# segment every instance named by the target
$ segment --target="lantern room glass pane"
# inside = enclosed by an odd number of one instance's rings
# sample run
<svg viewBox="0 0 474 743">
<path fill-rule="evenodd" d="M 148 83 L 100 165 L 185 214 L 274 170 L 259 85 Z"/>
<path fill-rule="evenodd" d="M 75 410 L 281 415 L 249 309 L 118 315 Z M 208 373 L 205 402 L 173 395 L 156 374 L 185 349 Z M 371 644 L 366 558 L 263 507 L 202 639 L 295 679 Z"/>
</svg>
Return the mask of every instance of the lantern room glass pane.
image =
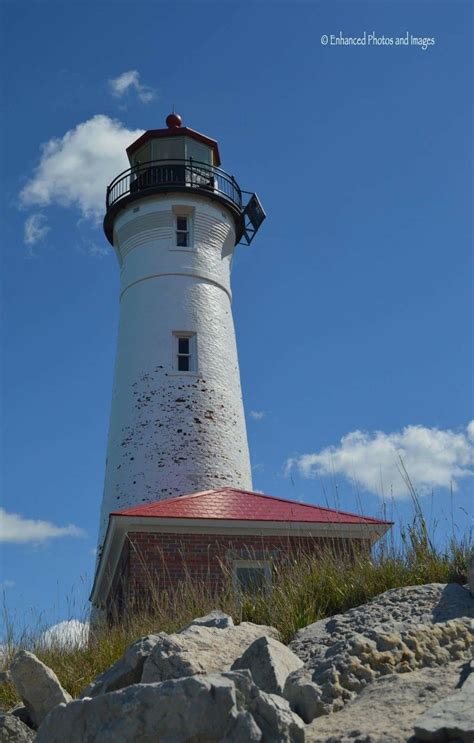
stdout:
<svg viewBox="0 0 474 743">
<path fill-rule="evenodd" d="M 192 159 L 210 165 L 212 164 L 212 149 L 203 143 L 187 137 L 186 142 L 186 155 L 187 159 Z"/>
<path fill-rule="evenodd" d="M 185 159 L 185 137 L 163 137 L 152 141 L 153 159 L 156 160 L 179 159 Z"/>
<path fill-rule="evenodd" d="M 153 159 L 152 156 L 152 150 L 151 143 L 148 143 L 137 152 L 134 156 L 135 165 L 140 164 L 146 163 Z"/>
</svg>

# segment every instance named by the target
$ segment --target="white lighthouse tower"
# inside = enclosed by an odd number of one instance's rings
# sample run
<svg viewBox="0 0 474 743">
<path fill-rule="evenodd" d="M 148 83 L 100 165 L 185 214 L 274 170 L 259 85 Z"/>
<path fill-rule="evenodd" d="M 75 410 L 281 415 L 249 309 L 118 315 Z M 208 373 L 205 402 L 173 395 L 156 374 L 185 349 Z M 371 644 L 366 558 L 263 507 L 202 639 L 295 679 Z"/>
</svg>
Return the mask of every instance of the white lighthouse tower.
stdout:
<svg viewBox="0 0 474 743">
<path fill-rule="evenodd" d="M 120 317 L 99 540 L 101 548 L 110 512 L 194 492 L 228 486 L 250 491 L 252 482 L 231 303 L 230 273 L 233 254 L 237 242 L 250 243 L 265 216 L 256 195 L 241 190 L 235 179 L 220 169 L 218 142 L 182 125 L 179 115 L 172 113 L 166 120 L 167 128 L 147 131 L 127 149 L 131 168 L 118 176 L 107 189 L 107 210 L 103 228 L 114 247 L 120 267 Z"/>
</svg>

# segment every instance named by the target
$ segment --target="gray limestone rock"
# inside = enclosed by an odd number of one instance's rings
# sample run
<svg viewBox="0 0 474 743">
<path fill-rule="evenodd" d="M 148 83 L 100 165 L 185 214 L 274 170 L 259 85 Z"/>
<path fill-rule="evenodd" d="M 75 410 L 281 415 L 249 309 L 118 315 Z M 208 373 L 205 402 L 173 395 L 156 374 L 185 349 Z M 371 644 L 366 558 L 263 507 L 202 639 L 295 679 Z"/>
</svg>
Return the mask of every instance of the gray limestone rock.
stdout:
<svg viewBox="0 0 474 743">
<path fill-rule="evenodd" d="M 261 637 L 252 643 L 238 659 L 232 664 L 232 670 L 249 669 L 254 681 L 261 690 L 269 693 L 282 695 L 285 683 L 289 674 L 303 666 L 303 662 L 290 650 L 280 642 L 270 637 Z"/>
<path fill-rule="evenodd" d="M 452 663 L 445 666 L 427 668 L 403 674 L 394 674 L 380 677 L 363 689 L 360 694 L 350 701 L 338 712 L 319 717 L 306 727 L 306 738 L 309 743 L 405 743 L 412 739 L 414 722 L 427 708 L 454 691 L 459 681 L 461 667 L 459 663 Z"/>
<path fill-rule="evenodd" d="M 190 626 L 198 626 L 213 627 L 223 629 L 235 626 L 231 616 L 219 610 L 214 610 L 202 617 L 196 618 L 176 632 L 179 634 L 186 631 Z"/>
<path fill-rule="evenodd" d="M 55 709 L 44 721 L 37 734 L 36 743 L 81 743 L 85 741 L 101 743 L 173 743 L 205 742 L 210 743 L 257 743 L 303 743 L 305 738 L 304 725 L 283 700 L 261 692 L 253 683 L 248 670 L 186 677 L 160 683 L 140 684 L 89 699 L 78 700 Z"/>
<path fill-rule="evenodd" d="M 377 629 L 390 633 L 397 633 L 422 624 L 426 625 L 435 624 L 462 617 L 474 618 L 474 601 L 466 587 L 456 584 L 430 584 L 392 589 L 379 595 L 364 605 L 316 622 L 298 631 L 288 647 L 312 668 L 325 656 L 327 649 L 339 641 L 349 638 L 355 633 L 362 635 L 368 630 Z"/>
<path fill-rule="evenodd" d="M 416 737 L 422 741 L 430 741 L 434 743 L 443 743 L 454 740 L 464 743 L 474 743 L 474 675 L 470 675 L 460 689 L 449 696 L 440 700 L 424 712 L 415 722 L 414 729 Z"/>
<path fill-rule="evenodd" d="M 325 715 L 339 710 L 350 700 L 355 698 L 366 686 L 381 676 L 415 671 L 421 668 L 441 666 L 470 657 L 474 636 L 474 621 L 467 619 L 458 619 L 432 625 L 422 625 L 390 633 L 379 628 L 366 630 L 364 635 L 356 633 L 325 648 L 325 652 L 314 665 L 308 663 L 301 669 L 290 674 L 285 684 L 284 695 L 294 710 L 307 722 L 321 715 Z"/>
<path fill-rule="evenodd" d="M 80 694 L 80 698 L 91 697 L 117 690 L 136 683 L 140 682 L 144 665 L 153 648 L 161 637 L 166 637 L 165 634 L 144 636 L 128 647 L 123 656 L 107 670 L 95 678 Z"/>
<path fill-rule="evenodd" d="M 7 714 L 0 714 L 0 743 L 32 743 L 35 738 L 35 732 L 32 730 L 16 716 L 7 713 Z"/>
<path fill-rule="evenodd" d="M 33 654 L 24 650 L 20 650 L 15 655 L 10 667 L 11 677 L 17 691 L 21 698 L 34 725 L 38 726 L 47 714 L 57 705 L 70 702 L 72 698 L 62 687 L 55 673 Z"/>
<path fill-rule="evenodd" d="M 206 673 L 230 670 L 233 663 L 255 640 L 263 636 L 275 637 L 279 633 L 273 628 L 248 622 L 244 622 L 237 626 L 223 629 L 197 625 L 192 625 L 183 632 L 170 635 L 160 635 L 158 641 L 145 662 L 141 679 L 142 683 L 149 683 L 201 673 Z"/>
<path fill-rule="evenodd" d="M 19 704 L 12 708 L 13 709 L 8 710 L 8 714 L 11 714 L 19 719 L 26 725 L 33 728 L 34 726 L 27 709 L 23 704 Z"/>
</svg>

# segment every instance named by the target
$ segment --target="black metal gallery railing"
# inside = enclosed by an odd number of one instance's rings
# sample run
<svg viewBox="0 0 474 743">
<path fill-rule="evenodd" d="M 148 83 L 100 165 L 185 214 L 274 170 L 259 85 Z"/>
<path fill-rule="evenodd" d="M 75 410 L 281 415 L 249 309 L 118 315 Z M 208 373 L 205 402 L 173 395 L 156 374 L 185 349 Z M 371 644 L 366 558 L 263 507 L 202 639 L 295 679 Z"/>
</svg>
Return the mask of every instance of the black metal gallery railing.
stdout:
<svg viewBox="0 0 474 743">
<path fill-rule="evenodd" d="M 145 195 L 148 190 L 151 194 L 159 190 L 188 188 L 223 198 L 241 210 L 242 206 L 242 192 L 234 178 L 219 168 L 192 159 L 182 160 L 160 160 L 147 162 L 128 169 L 117 176 L 107 188 L 106 205 L 108 209 L 124 198 L 135 195 Z"/>
</svg>

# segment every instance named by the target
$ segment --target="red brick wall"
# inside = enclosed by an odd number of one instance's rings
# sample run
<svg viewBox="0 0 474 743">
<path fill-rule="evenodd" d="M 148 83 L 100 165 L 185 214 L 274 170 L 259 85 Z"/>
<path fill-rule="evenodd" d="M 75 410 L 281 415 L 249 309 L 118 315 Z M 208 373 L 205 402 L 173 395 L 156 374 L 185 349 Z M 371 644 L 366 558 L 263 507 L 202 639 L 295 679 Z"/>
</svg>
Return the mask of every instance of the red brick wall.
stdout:
<svg viewBox="0 0 474 743">
<path fill-rule="evenodd" d="M 159 591 L 168 589 L 187 577 L 194 579 L 205 579 L 213 588 L 217 588 L 223 577 L 223 565 L 231 569 L 233 559 L 270 559 L 275 563 L 296 556 L 301 551 L 306 554 L 312 554 L 328 546 L 335 551 L 342 551 L 350 557 L 353 552 L 353 543 L 346 539 L 328 539 L 299 536 L 227 536 L 204 534 L 129 533 L 124 550 L 128 549 L 128 559 L 121 569 L 124 579 L 119 591 L 121 603 L 124 596 L 128 596 L 128 601 L 143 603 L 151 589 Z M 110 595 L 109 607 L 116 603 L 119 597 L 116 583 Z M 359 550 L 362 543 L 358 540 Z"/>
</svg>

